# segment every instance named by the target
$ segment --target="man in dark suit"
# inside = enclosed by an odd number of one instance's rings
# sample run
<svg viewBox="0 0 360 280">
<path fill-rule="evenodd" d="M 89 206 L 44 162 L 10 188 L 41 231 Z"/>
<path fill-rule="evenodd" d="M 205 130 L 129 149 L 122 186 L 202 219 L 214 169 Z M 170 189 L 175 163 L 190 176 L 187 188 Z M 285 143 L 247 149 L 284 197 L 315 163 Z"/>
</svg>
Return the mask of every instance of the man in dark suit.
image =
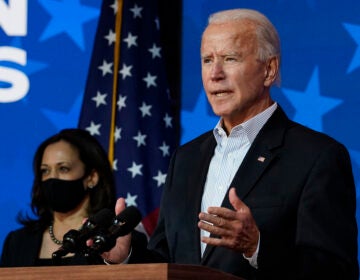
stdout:
<svg viewBox="0 0 360 280">
<path fill-rule="evenodd" d="M 172 158 L 163 195 L 158 225 L 149 243 L 149 249 L 161 256 L 164 261 L 178 263 L 206 265 L 248 279 L 358 279 L 357 244 L 357 227 L 355 217 L 355 189 L 349 156 L 345 147 L 333 139 L 289 120 L 279 105 L 271 99 L 270 87 L 279 81 L 280 57 L 280 43 L 276 30 L 266 17 L 253 10 L 239 9 L 216 13 L 211 17 L 202 37 L 201 52 L 203 84 L 213 111 L 221 118 L 213 131 L 206 133 L 177 149 Z M 115 249 L 105 255 L 118 262 L 123 260 Z M 118 210 L 124 207 L 123 201 L 119 201 Z"/>
</svg>

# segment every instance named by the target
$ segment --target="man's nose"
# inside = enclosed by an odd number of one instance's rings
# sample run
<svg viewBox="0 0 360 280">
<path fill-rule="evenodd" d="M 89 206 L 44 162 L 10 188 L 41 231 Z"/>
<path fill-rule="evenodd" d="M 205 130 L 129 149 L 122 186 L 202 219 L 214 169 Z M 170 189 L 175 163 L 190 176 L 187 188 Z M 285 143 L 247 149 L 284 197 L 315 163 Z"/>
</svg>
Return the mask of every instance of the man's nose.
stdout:
<svg viewBox="0 0 360 280">
<path fill-rule="evenodd" d="M 211 69 L 211 79 L 214 80 L 219 80 L 224 79 L 225 75 L 222 63 L 220 62 L 214 62 Z"/>
</svg>

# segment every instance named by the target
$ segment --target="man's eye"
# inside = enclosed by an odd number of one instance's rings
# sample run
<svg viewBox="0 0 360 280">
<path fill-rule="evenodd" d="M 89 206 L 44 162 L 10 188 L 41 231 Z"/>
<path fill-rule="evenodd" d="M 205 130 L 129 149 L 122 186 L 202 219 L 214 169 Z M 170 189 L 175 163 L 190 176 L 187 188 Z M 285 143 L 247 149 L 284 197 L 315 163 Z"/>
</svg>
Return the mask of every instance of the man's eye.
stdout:
<svg viewBox="0 0 360 280">
<path fill-rule="evenodd" d="M 227 57 L 226 56 L 225 61 L 232 62 L 232 61 L 236 61 L 236 58 L 234 57 Z"/>
<path fill-rule="evenodd" d="M 203 64 L 207 64 L 211 62 L 211 59 L 207 58 L 204 58 L 203 60 Z"/>
</svg>

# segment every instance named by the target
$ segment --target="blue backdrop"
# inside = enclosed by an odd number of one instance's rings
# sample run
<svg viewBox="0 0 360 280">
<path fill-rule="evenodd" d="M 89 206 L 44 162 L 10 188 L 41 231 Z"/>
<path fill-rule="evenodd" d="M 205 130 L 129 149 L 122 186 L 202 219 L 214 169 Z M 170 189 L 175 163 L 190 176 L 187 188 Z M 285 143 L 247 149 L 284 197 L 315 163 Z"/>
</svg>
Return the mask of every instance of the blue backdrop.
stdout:
<svg viewBox="0 0 360 280">
<path fill-rule="evenodd" d="M 255 8 L 267 15 L 277 28 L 281 37 L 283 57 L 281 87 L 273 89 L 272 95 L 284 108 L 291 118 L 317 130 L 325 132 L 346 145 L 350 151 L 359 199 L 360 134 L 359 130 L 360 104 L 360 1 L 350 0 L 337 1 L 321 0 L 276 0 L 272 1 L 230 0 L 217 1 L 211 0 L 183 0 L 182 75 L 181 144 L 213 127 L 217 120 L 206 101 L 201 83 L 199 50 L 201 34 L 209 14 L 217 10 L 239 7 Z M 32 179 L 32 158 L 37 145 L 45 138 L 63 128 L 77 126 L 95 32 L 100 11 L 101 0 L 0 0 L 0 173 L 2 192 L 0 199 L 0 240 L 1 244 L 8 231 L 19 227 L 14 220 L 18 211 L 28 209 Z M 360 214 L 358 206 L 357 216 L 359 220 Z"/>
</svg>

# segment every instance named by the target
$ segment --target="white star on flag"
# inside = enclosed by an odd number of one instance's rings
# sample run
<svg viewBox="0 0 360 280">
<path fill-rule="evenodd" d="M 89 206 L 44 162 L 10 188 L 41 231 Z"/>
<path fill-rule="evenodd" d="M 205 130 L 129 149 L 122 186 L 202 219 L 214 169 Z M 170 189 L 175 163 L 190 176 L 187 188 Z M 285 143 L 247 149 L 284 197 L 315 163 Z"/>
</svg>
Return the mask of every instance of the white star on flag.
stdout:
<svg viewBox="0 0 360 280">
<path fill-rule="evenodd" d="M 97 95 L 91 99 L 96 102 L 96 107 L 99 107 L 101 104 L 106 105 L 106 103 L 105 99 L 107 95 L 108 94 L 101 94 L 101 92 L 99 91 L 97 91 Z"/>
<path fill-rule="evenodd" d="M 141 169 L 144 166 L 141 164 L 137 164 L 134 162 L 132 162 L 132 166 L 131 167 L 127 169 L 132 174 L 132 178 L 133 178 L 137 175 L 143 175 Z"/>
<path fill-rule="evenodd" d="M 116 159 L 114 159 L 113 162 L 112 167 L 114 171 L 117 171 L 118 170 L 117 165 L 118 160 Z"/>
<path fill-rule="evenodd" d="M 131 9 L 130 9 L 133 13 L 133 18 L 137 18 L 137 17 L 141 18 L 142 17 L 141 12 L 143 9 L 143 7 L 138 7 L 136 3 L 135 6 Z"/>
<path fill-rule="evenodd" d="M 137 207 L 137 205 L 136 200 L 138 196 L 136 195 L 132 195 L 129 193 L 127 193 L 127 196 L 125 200 L 127 206 L 133 206 Z"/>
<path fill-rule="evenodd" d="M 112 31 L 114 30 L 110 29 L 109 32 L 104 38 L 107 39 L 108 43 L 109 46 L 113 44 L 115 41 L 116 43 L 116 33 Z"/>
<path fill-rule="evenodd" d="M 122 128 L 117 127 L 116 126 L 114 135 L 115 139 L 115 143 L 116 142 L 120 139 L 121 139 L 121 134 Z"/>
<path fill-rule="evenodd" d="M 148 49 L 151 54 L 152 54 L 152 58 L 155 59 L 153 58 L 159 57 L 159 58 L 161 57 L 160 52 L 161 48 L 156 46 L 156 44 L 153 44 L 152 48 Z"/>
<path fill-rule="evenodd" d="M 118 10 L 118 0 L 112 0 L 115 2 L 110 6 L 113 10 L 114 12 L 114 16 L 117 12 Z"/>
<path fill-rule="evenodd" d="M 150 110 L 152 106 L 153 105 L 148 105 L 144 102 L 143 102 L 141 107 L 139 109 L 142 113 L 142 117 L 145 117 L 147 114 L 147 116 L 151 116 Z"/>
<path fill-rule="evenodd" d="M 137 37 L 138 36 L 133 36 L 130 31 L 128 34 L 128 37 L 123 40 L 124 41 L 127 43 L 127 47 L 130 48 L 132 47 L 130 46 L 137 46 L 137 41 L 136 43 Z"/>
<path fill-rule="evenodd" d="M 162 151 L 164 157 L 168 155 L 170 155 L 169 148 L 171 148 L 167 145 L 166 144 L 164 141 L 162 144 L 163 145 L 158 148 Z"/>
<path fill-rule="evenodd" d="M 147 88 L 148 88 L 152 86 L 156 87 L 157 85 L 155 81 L 157 77 L 158 76 L 153 75 L 155 76 L 153 76 L 148 72 L 146 77 L 142 79 L 146 82 L 147 86 Z"/>
<path fill-rule="evenodd" d="M 139 130 L 137 136 L 134 136 L 133 139 L 136 140 L 137 143 L 137 147 L 140 147 L 142 145 L 146 146 L 145 139 L 147 136 L 148 135 L 142 134 Z"/>
<path fill-rule="evenodd" d="M 157 18 L 154 20 L 156 25 L 157 30 L 161 29 L 160 28 L 160 23 L 158 18 Z"/>
<path fill-rule="evenodd" d="M 131 71 L 131 70 L 133 66 L 131 65 L 127 66 L 124 62 L 122 68 L 119 72 L 122 76 L 123 81 L 127 76 L 131 77 L 132 76 Z"/>
<path fill-rule="evenodd" d="M 118 107 L 118 111 L 122 110 L 121 109 L 126 107 L 126 102 L 127 96 L 125 96 L 119 95 L 119 99 L 117 103 Z"/>
<path fill-rule="evenodd" d="M 112 74 L 112 70 L 111 69 L 113 65 L 113 63 L 107 63 L 107 61 L 105 60 L 103 60 L 103 64 L 97 68 L 100 69 L 102 72 L 102 76 L 105 76 L 107 74 Z"/>
<path fill-rule="evenodd" d="M 167 114 L 166 114 L 163 120 L 164 120 L 166 128 L 167 127 L 172 127 L 172 118 Z"/>
<path fill-rule="evenodd" d="M 100 130 L 99 132 L 101 125 L 102 124 L 95 124 L 92 120 L 90 126 L 86 128 L 87 132 L 88 130 L 89 132 L 92 136 L 96 135 L 100 135 Z"/>
<path fill-rule="evenodd" d="M 156 182 L 157 180 L 157 187 L 159 187 L 165 183 L 167 174 L 163 174 L 159 169 L 157 176 L 154 176 L 153 178 Z"/>
</svg>

